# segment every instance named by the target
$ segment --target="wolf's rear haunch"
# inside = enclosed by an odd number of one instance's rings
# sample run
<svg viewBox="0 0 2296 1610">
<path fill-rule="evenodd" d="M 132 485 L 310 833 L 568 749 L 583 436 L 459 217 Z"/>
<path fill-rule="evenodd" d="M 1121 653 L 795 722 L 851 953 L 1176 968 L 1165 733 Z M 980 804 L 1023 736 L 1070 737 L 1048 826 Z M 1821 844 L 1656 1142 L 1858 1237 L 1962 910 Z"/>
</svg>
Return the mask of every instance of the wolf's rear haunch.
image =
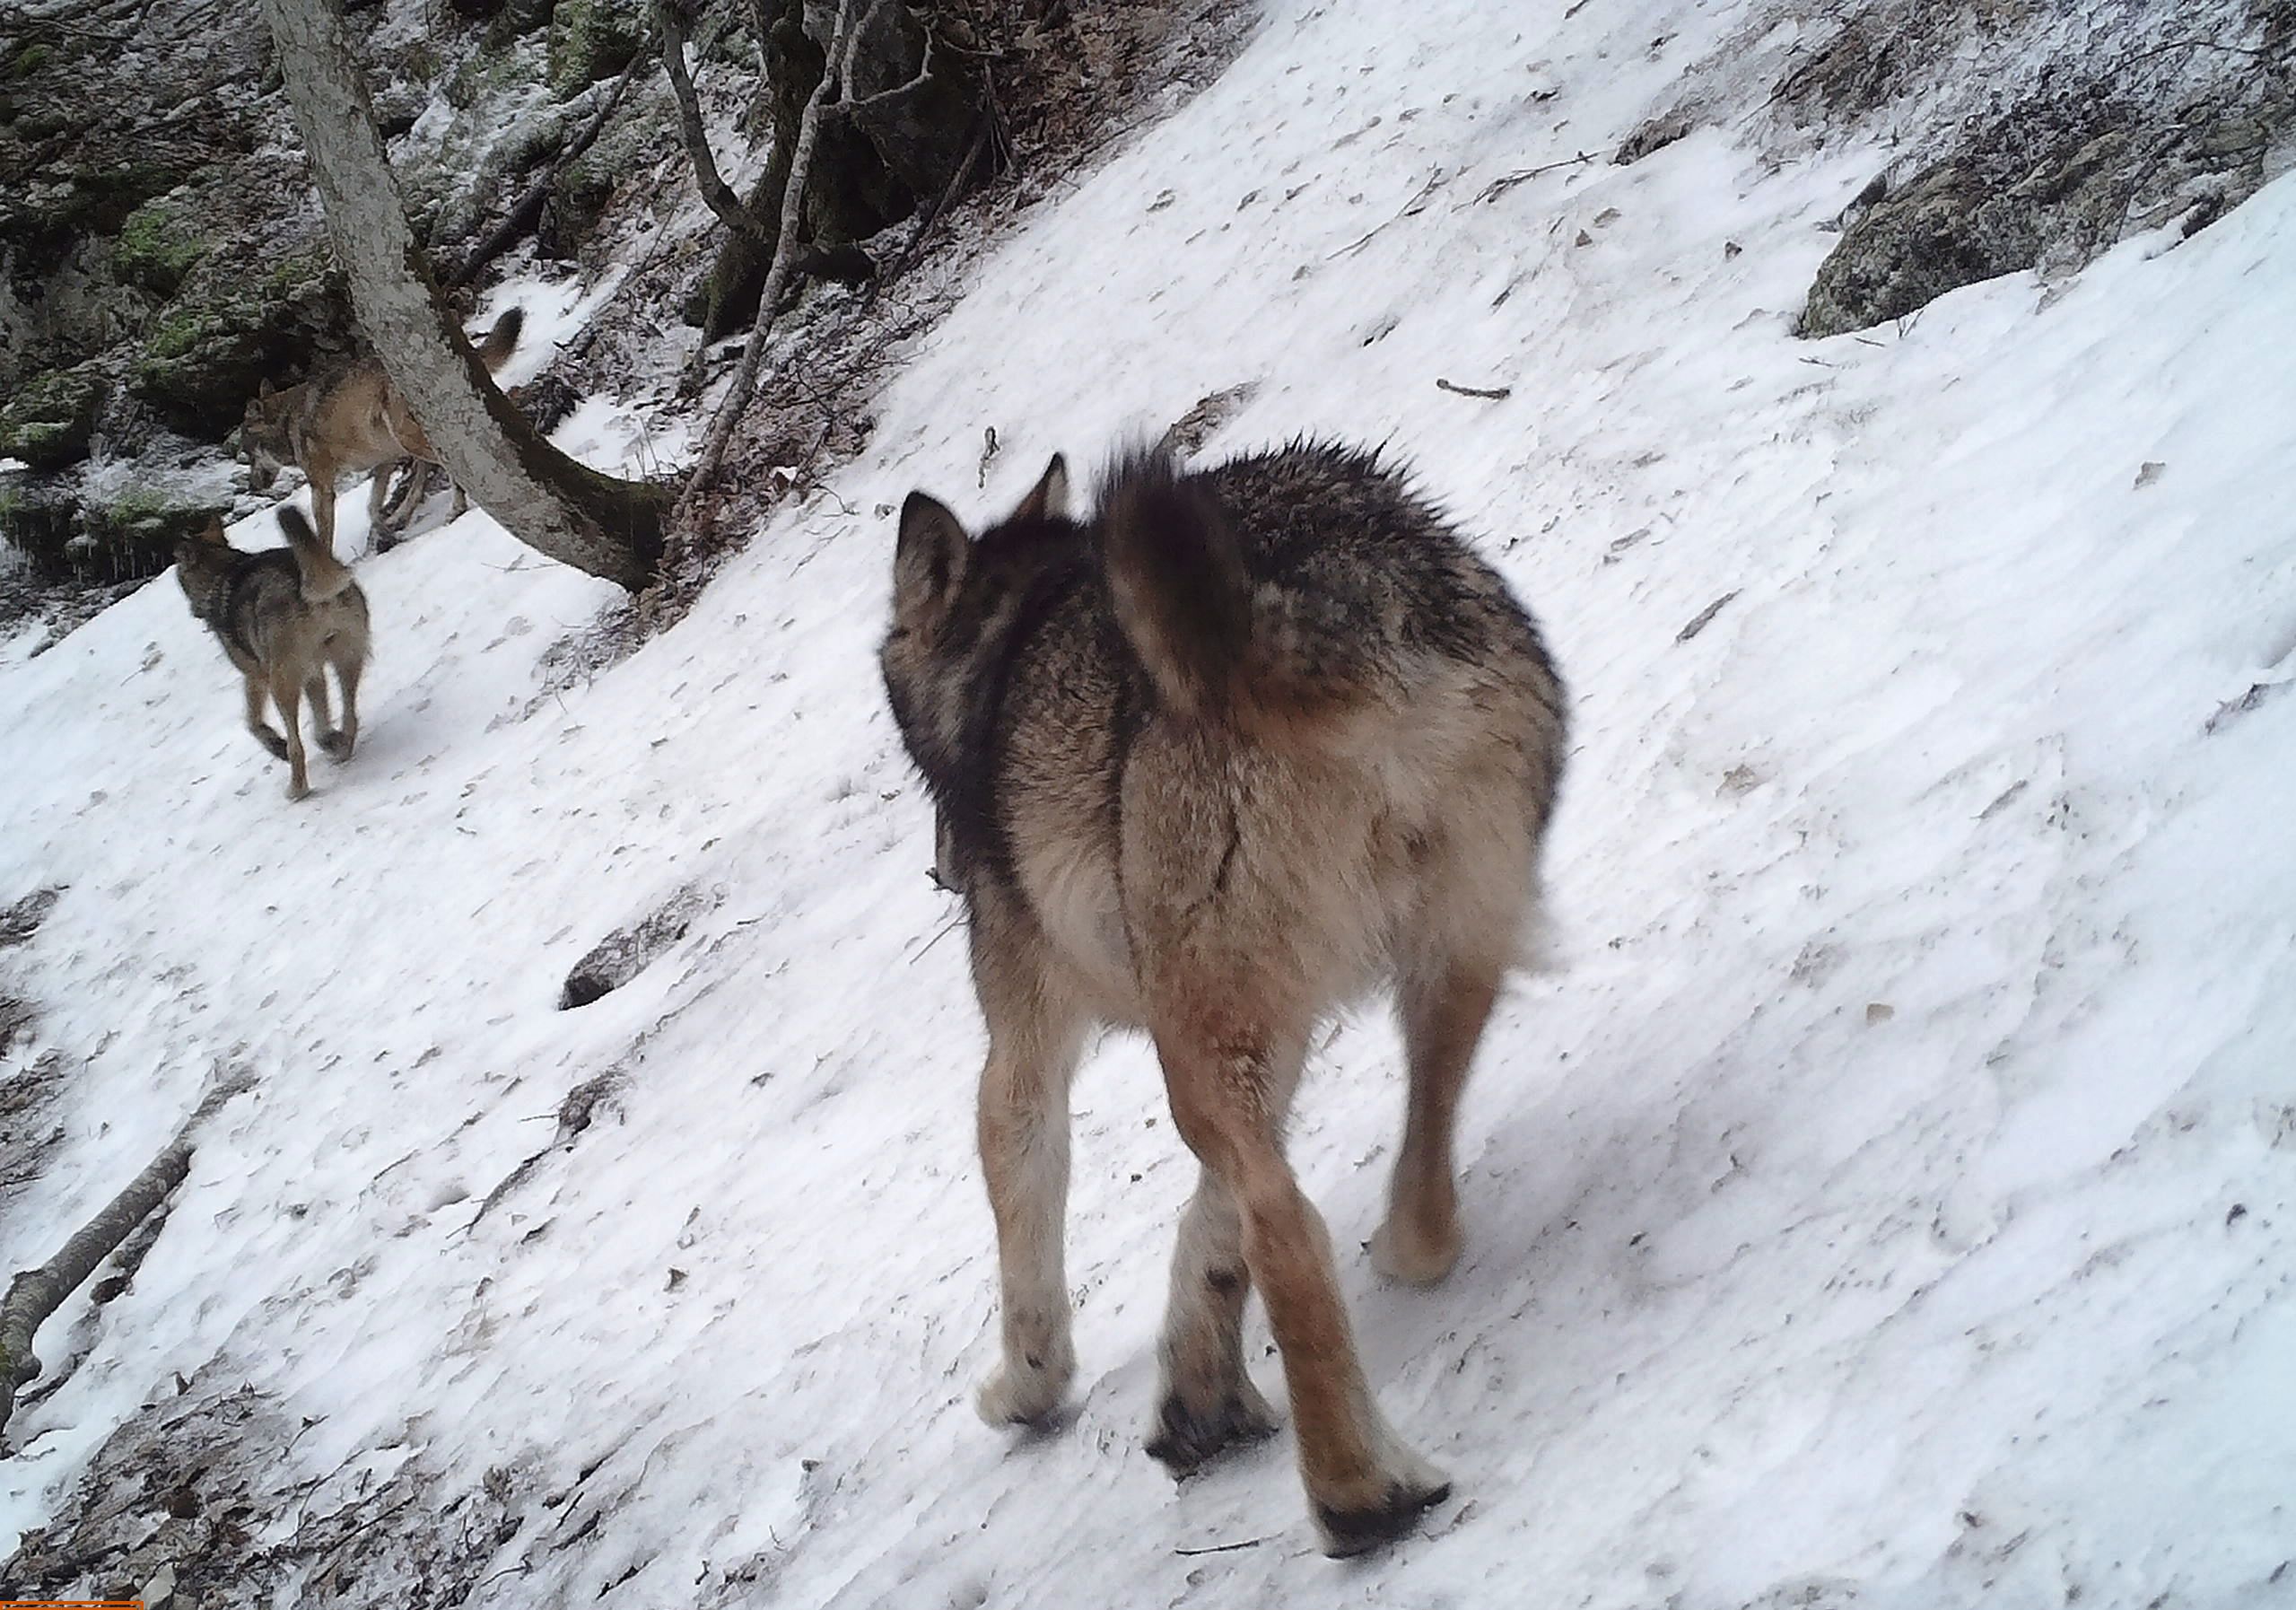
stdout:
<svg viewBox="0 0 2296 1610">
<path fill-rule="evenodd" d="M 1450 1489 L 1382 1416 L 1357 1356 L 1325 1226 L 1286 1162 L 1281 1132 L 1313 1032 L 1331 1012 L 1376 984 L 1392 984 L 1410 1062 L 1404 1134 L 1373 1261 L 1388 1276 L 1422 1285 L 1446 1275 L 1461 1251 L 1452 1139 L 1465 1074 L 1493 1002 L 1537 914 L 1540 852 L 1564 755 L 1563 690 L 1532 619 L 1497 573 L 1375 455 L 1297 443 L 1193 473 L 1155 453 L 1124 458 L 1105 477 L 1093 519 L 1071 517 L 1061 459 L 1011 516 L 973 538 L 944 506 L 918 493 L 903 508 L 883 670 L 894 713 L 939 811 L 941 870 L 967 899 L 974 981 L 990 1034 L 977 1131 L 1000 1245 L 1004 1360 L 978 1396 L 991 1422 L 1041 1422 L 1058 1408 L 1075 1369 L 1062 1256 L 1070 1077 L 1088 1030 L 1104 1022 L 1146 1028 L 1157 1046 L 1177 1129 L 1202 1168 L 1179 1230 L 1149 1451 L 1181 1474 L 1275 1421 L 1244 1368 L 1241 1316 L 1256 1284 L 1281 1353 L 1307 1496 L 1329 1553 L 1349 1553 L 1403 1533 Z"/>
</svg>

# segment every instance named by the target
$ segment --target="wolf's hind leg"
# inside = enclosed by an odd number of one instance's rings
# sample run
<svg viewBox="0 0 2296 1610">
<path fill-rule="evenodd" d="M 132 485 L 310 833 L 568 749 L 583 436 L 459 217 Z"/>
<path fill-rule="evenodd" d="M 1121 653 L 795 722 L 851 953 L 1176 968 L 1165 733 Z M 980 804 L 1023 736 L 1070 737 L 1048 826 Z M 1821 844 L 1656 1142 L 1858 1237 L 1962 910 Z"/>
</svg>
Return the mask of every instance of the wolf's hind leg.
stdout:
<svg viewBox="0 0 2296 1610">
<path fill-rule="evenodd" d="M 1284 1158 L 1279 1127 L 1301 1063 L 1298 1037 L 1254 1033 L 1217 1005 L 1217 990 L 1196 989 L 1197 1008 L 1159 1012 L 1155 1034 L 1177 1128 L 1200 1161 L 1224 1182 L 1239 1207 L 1244 1262 L 1263 1295 L 1283 1364 L 1304 1483 L 1327 1553 L 1358 1553 L 1407 1532 L 1422 1510 L 1449 1495 L 1447 1478 L 1406 1446 L 1383 1416 L 1363 1373 L 1340 1287 L 1327 1229 Z"/>
<path fill-rule="evenodd" d="M 1455 1181 L 1454 1137 L 1458 1109 L 1471 1063 L 1509 967 L 1516 960 L 1530 906 L 1537 900 L 1536 834 L 1516 804 L 1520 786 L 1503 778 L 1496 789 L 1467 784 L 1448 831 L 1436 840 L 1424 879 L 1418 918 L 1406 936 L 1396 1002 L 1407 1054 L 1408 1087 L 1404 1133 L 1391 1180 L 1388 1212 L 1370 1244 L 1374 1265 L 1384 1274 L 1406 1283 L 1427 1286 L 1443 1280 L 1454 1265 L 1463 1245 Z"/>
<path fill-rule="evenodd" d="M 357 696 L 362 668 L 361 657 L 356 652 L 338 652 L 333 661 L 340 684 L 343 702 L 343 718 L 340 727 L 330 738 L 322 736 L 321 744 L 335 760 L 344 763 L 352 757 L 359 732 Z"/>
<path fill-rule="evenodd" d="M 1275 1430 L 1276 1417 L 1246 1373 L 1242 1349 L 1242 1321 L 1252 1280 L 1243 1254 L 1241 1217 L 1232 1192 L 1218 1176 L 1205 1168 L 1181 1221 L 1171 1274 L 1169 1303 L 1159 1350 L 1158 1411 L 1146 1449 L 1177 1474 L 1186 1474 L 1234 1442 L 1264 1437 Z"/>
<path fill-rule="evenodd" d="M 276 758 L 288 759 L 288 748 L 285 741 L 265 720 L 266 685 L 250 676 L 244 682 L 246 721 L 249 731 Z"/>
<path fill-rule="evenodd" d="M 977 1101 L 978 1142 L 998 1238 L 1002 1345 L 1001 1365 L 979 1390 L 976 1406 L 990 1423 L 1041 1422 L 1061 1405 L 1076 1367 L 1063 1260 L 1069 1150 L 1069 1084 L 1080 1052 L 1086 1021 L 1065 990 L 1034 922 L 991 891 L 973 911 L 974 973 L 991 1041 Z"/>
<path fill-rule="evenodd" d="M 313 725 L 319 745 L 323 751 L 333 753 L 336 738 L 334 729 L 324 664 L 307 676 L 303 686 L 304 695 L 311 708 Z"/>
<path fill-rule="evenodd" d="M 1502 983 L 1504 966 L 1484 958 L 1447 958 L 1421 964 L 1405 974 L 1398 992 L 1407 1056 L 1409 1081 L 1404 1133 L 1391 1182 L 1388 1213 L 1370 1245 L 1374 1264 L 1384 1275 L 1414 1285 L 1429 1285 L 1443 1280 L 1455 1264 L 1463 1243 L 1455 1186 L 1454 1144 L 1459 1104 L 1472 1058 Z"/>
<path fill-rule="evenodd" d="M 396 529 L 392 520 L 389 494 L 396 470 L 395 464 L 387 463 L 374 469 L 370 478 L 368 503 L 370 545 L 376 552 L 385 551 L 390 545 L 387 538 Z"/>
<path fill-rule="evenodd" d="M 309 793 L 305 750 L 301 736 L 300 713 L 302 688 L 293 674 L 283 669 L 275 673 L 271 682 L 271 695 L 279 710 L 285 736 L 285 755 L 292 769 L 287 798 L 298 801 Z"/>
</svg>

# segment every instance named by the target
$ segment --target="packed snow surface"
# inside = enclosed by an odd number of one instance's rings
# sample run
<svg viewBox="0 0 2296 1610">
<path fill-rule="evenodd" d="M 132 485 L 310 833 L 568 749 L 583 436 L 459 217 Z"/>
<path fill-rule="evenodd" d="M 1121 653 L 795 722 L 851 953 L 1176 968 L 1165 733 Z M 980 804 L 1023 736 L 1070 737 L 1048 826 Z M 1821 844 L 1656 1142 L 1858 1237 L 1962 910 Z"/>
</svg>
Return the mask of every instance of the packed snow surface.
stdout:
<svg viewBox="0 0 2296 1610">
<path fill-rule="evenodd" d="M 260 1079 L 219 1114 L 134 1289 L 92 1316 L 84 1292 L 43 1332 L 44 1352 L 88 1352 L 64 1387 L 20 1411 L 0 1472 L 0 1544 L 67 1510 L 95 1448 L 177 1378 L 249 1383 L 305 1434 L 260 1456 L 335 1483 L 418 1470 L 449 1495 L 503 1471 L 517 1518 L 469 1603 L 624 1605 L 2237 1606 L 2296 1594 L 2296 180 L 2284 179 L 2193 239 L 2136 239 L 2071 279 L 1972 286 L 1901 325 L 1810 344 L 1789 330 L 1835 216 L 1881 162 L 1873 147 L 1766 163 L 1741 126 L 1705 127 L 1636 164 L 1541 165 L 1612 148 L 1733 26 L 1729 6 L 1271 4 L 1257 39 L 1219 82 L 1028 221 L 880 398 L 869 453 L 770 523 L 683 624 L 585 685 L 543 696 L 537 661 L 611 591 L 522 549 L 476 512 L 359 566 L 376 626 L 361 750 L 299 806 L 239 723 L 237 678 L 165 580 L 0 676 L 0 897 L 69 886 L 13 974 L 45 1015 L 4 1072 L 58 1049 L 73 1061 L 61 1146 L 0 1231 L 0 1264 L 37 1263 L 174 1133 L 219 1064 Z M 1458 1483 L 1419 1536 L 1357 1564 L 1319 1557 L 1283 1434 L 1176 1488 L 1141 1449 L 1173 1223 L 1192 1179 L 1144 1047 L 1112 1038 L 1080 1076 L 1070 1250 L 1082 1365 L 1071 1424 L 1019 1439 L 978 1422 L 968 1393 L 993 1361 L 993 1253 L 969 1117 L 981 1035 L 952 904 L 928 883 L 932 830 L 876 679 L 896 503 L 920 484 L 975 517 L 1001 512 L 1059 449 L 1085 462 L 1242 383 L 1258 386 L 1205 458 L 1311 433 L 1392 445 L 1523 591 L 1572 684 L 1575 747 L 1550 862 L 1561 962 L 1501 1003 L 1463 1120 L 1468 1256 L 1431 1294 L 1383 1286 L 1363 1256 L 1401 1119 L 1394 1036 L 1375 1009 L 1338 1025 L 1302 1095 L 1292 1153 L 1332 1225 L 1369 1372 L 1392 1419 Z M 560 982 L 598 938 L 677 897 L 697 911 L 684 937 L 616 993 L 562 1012 Z M 590 408 L 567 440 L 608 466 L 675 450 L 692 425 Z M 557 1122 L 568 1093 L 612 1072 L 586 1128 Z M 345 489 L 342 542 L 361 549 L 362 496 Z"/>
</svg>

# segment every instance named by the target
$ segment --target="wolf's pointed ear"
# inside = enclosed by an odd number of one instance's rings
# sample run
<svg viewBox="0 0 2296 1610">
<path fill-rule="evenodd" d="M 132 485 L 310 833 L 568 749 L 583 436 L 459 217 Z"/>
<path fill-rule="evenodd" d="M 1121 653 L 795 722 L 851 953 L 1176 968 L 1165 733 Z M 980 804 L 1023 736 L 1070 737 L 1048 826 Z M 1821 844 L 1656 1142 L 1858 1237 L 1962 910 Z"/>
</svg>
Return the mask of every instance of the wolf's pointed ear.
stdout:
<svg viewBox="0 0 2296 1610">
<path fill-rule="evenodd" d="M 901 512 L 895 569 L 896 613 L 905 617 L 938 608 L 962 582 L 970 556 L 971 539 L 955 515 L 938 501 L 921 492 L 911 493 Z"/>
<path fill-rule="evenodd" d="M 219 516 L 211 516 L 209 521 L 197 534 L 196 540 L 205 545 L 216 547 L 227 547 L 228 543 L 223 523 Z"/>
<path fill-rule="evenodd" d="M 1062 519 L 1068 518 L 1069 488 L 1064 457 L 1055 452 L 1039 481 L 1009 517 L 1014 522 L 1026 520 Z"/>
<path fill-rule="evenodd" d="M 258 395 L 258 398 L 267 399 L 274 395 L 274 385 L 267 376 L 259 380 Z"/>
</svg>

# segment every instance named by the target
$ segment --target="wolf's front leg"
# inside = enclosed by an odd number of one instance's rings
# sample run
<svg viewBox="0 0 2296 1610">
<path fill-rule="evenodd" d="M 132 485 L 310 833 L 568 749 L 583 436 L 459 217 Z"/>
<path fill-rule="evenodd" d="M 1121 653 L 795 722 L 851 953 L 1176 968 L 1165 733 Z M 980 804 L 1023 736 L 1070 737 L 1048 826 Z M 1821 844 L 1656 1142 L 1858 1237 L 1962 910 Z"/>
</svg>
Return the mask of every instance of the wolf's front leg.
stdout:
<svg viewBox="0 0 2296 1610">
<path fill-rule="evenodd" d="M 991 1042 L 978 1095 L 978 1142 L 998 1237 L 1003 1361 L 980 1389 L 976 1406 L 990 1423 L 1041 1422 L 1060 1407 L 1076 1365 L 1063 1264 L 1069 1139 L 1069 1084 L 1079 1054 L 1085 1023 L 1060 984 L 1034 923 L 1009 911 L 996 914 L 993 894 L 973 911 L 974 973 Z"/>
<path fill-rule="evenodd" d="M 1003 1353 L 1001 1365 L 980 1389 L 976 1402 L 983 1418 L 992 1423 L 1039 1422 L 1059 1407 L 1074 1373 L 1075 1361 L 1064 1270 L 1064 1223 L 1069 1170 L 1068 1079 L 1074 1059 L 1057 1064 L 991 1051 L 982 1076 L 978 1115 L 979 1143 L 998 1235 Z"/>
</svg>

